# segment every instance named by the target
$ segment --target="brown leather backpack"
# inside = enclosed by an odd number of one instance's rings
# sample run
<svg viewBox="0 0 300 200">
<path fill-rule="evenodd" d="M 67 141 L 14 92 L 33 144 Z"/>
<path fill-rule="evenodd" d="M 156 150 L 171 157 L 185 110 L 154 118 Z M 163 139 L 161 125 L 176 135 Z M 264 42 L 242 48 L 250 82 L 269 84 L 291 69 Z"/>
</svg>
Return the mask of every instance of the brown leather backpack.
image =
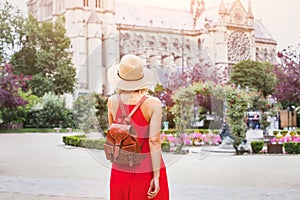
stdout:
<svg viewBox="0 0 300 200">
<path fill-rule="evenodd" d="M 127 117 L 124 106 L 121 100 L 120 96 L 118 96 L 119 101 L 119 105 L 121 109 L 123 116 L 120 116 L 117 121 L 119 123 L 113 123 L 107 132 L 106 137 L 106 143 L 104 144 L 104 148 L 105 154 L 107 159 L 114 163 L 121 165 L 127 165 L 132 166 L 140 163 L 145 157 L 145 155 L 141 153 L 141 149 L 144 139 L 141 145 L 139 144 L 134 127 L 130 123 L 131 117 L 134 113 L 141 105 L 147 98 L 147 96 L 143 96 L 142 98 Z"/>
</svg>

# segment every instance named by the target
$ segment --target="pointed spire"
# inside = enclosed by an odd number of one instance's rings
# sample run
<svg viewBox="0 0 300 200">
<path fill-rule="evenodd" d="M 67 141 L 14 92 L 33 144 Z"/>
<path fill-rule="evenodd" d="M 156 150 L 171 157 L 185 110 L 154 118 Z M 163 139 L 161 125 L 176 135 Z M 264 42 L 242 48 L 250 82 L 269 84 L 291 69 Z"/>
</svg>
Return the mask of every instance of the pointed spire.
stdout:
<svg viewBox="0 0 300 200">
<path fill-rule="evenodd" d="M 202 14 L 205 9 L 205 5 L 204 0 L 197 0 L 196 15 L 196 17 L 198 17 Z"/>
<path fill-rule="evenodd" d="M 190 7 L 190 11 L 193 17 L 194 23 L 194 27 L 196 24 L 197 18 L 202 14 L 205 9 L 205 5 L 204 0 L 191 0 Z"/>
<path fill-rule="evenodd" d="M 194 11 L 195 4 L 195 0 L 191 0 L 190 5 L 190 12 L 193 13 Z"/>
<path fill-rule="evenodd" d="M 248 17 L 253 18 L 254 18 L 253 12 L 252 11 L 252 7 L 251 0 L 249 0 L 248 5 Z"/>
<path fill-rule="evenodd" d="M 219 10 L 219 14 L 227 14 L 228 12 L 226 7 L 225 6 L 224 0 L 221 0 L 220 9 Z"/>
</svg>

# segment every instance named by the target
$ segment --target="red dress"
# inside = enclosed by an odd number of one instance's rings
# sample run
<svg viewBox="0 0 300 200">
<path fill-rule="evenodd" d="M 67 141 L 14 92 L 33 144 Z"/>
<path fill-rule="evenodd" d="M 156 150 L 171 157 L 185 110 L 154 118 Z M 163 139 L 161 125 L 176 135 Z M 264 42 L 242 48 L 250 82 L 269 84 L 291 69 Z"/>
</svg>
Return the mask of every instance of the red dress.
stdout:
<svg viewBox="0 0 300 200">
<path fill-rule="evenodd" d="M 142 153 L 146 153 L 147 157 L 143 161 L 143 162 L 135 166 L 131 167 L 126 167 L 115 164 L 112 165 L 110 181 L 110 200 L 148 200 L 147 194 L 153 176 L 150 153 L 148 133 L 149 128 L 149 124 L 146 120 L 140 108 L 138 108 L 131 118 L 133 124 L 136 130 L 140 145 L 142 143 Z M 167 178 L 165 165 L 161 157 L 160 182 L 160 190 L 154 200 L 169 200 L 169 195 L 168 182 Z M 123 104 L 127 114 L 136 106 L 134 105 L 129 105 Z M 117 119 L 121 114 L 121 110 L 119 106 L 116 116 Z"/>
</svg>

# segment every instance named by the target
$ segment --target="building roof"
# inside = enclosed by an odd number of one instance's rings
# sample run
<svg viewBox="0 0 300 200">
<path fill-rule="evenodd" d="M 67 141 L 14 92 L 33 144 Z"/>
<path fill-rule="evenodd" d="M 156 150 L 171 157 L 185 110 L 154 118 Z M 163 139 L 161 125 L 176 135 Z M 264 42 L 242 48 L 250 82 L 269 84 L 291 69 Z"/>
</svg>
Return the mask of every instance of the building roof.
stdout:
<svg viewBox="0 0 300 200">
<path fill-rule="evenodd" d="M 116 0 L 116 22 L 117 24 L 138 26 L 142 26 L 160 28 L 168 28 L 182 30 L 200 30 L 204 28 L 207 19 L 210 21 L 211 25 L 217 25 L 219 18 L 219 12 L 220 6 L 215 6 L 206 8 L 202 14 L 197 20 L 195 28 L 192 13 L 188 10 L 182 9 L 178 9 L 164 8 L 157 6 L 158 7 L 144 5 L 141 1 L 132 1 Z M 276 42 L 260 20 L 254 19 L 254 28 L 255 38 L 259 39 L 266 40 L 273 43 Z M 231 10 L 235 2 L 231 2 L 224 5 L 227 10 Z"/>
<path fill-rule="evenodd" d="M 182 9 L 174 9 L 157 7 L 144 5 L 141 3 L 134 1 L 134 3 L 129 3 L 129 1 L 125 1 L 118 0 L 116 3 L 116 20 L 117 24 L 121 24 L 141 26 L 154 27 L 169 28 L 183 30 L 194 30 L 194 25 L 192 13 L 190 11 Z M 196 29 L 200 29 L 200 23 L 196 23 Z"/>
<path fill-rule="evenodd" d="M 254 30 L 255 38 L 260 39 L 267 40 L 271 42 L 276 43 L 276 41 L 275 41 L 270 33 L 263 24 L 261 20 L 255 19 L 254 22 Z"/>
</svg>

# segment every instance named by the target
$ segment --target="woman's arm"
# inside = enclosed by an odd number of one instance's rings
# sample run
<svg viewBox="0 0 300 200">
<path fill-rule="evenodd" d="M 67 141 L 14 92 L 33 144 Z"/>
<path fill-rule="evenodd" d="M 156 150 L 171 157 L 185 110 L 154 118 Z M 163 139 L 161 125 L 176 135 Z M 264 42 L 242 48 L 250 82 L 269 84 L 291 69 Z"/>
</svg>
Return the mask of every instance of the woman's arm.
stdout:
<svg viewBox="0 0 300 200">
<path fill-rule="evenodd" d="M 112 112 L 112 100 L 113 99 L 109 98 L 107 103 L 108 113 L 108 120 L 110 126 L 114 121 L 114 118 Z"/>
<path fill-rule="evenodd" d="M 152 163 L 153 174 L 153 178 L 150 184 L 150 187 L 148 193 L 148 198 L 151 198 L 150 199 L 155 197 L 159 191 L 159 181 L 161 162 L 161 144 L 160 140 L 161 124 L 162 113 L 161 102 L 157 99 L 155 99 L 151 105 L 152 106 L 148 106 L 151 108 L 151 113 L 149 133 L 149 144 Z"/>
</svg>

